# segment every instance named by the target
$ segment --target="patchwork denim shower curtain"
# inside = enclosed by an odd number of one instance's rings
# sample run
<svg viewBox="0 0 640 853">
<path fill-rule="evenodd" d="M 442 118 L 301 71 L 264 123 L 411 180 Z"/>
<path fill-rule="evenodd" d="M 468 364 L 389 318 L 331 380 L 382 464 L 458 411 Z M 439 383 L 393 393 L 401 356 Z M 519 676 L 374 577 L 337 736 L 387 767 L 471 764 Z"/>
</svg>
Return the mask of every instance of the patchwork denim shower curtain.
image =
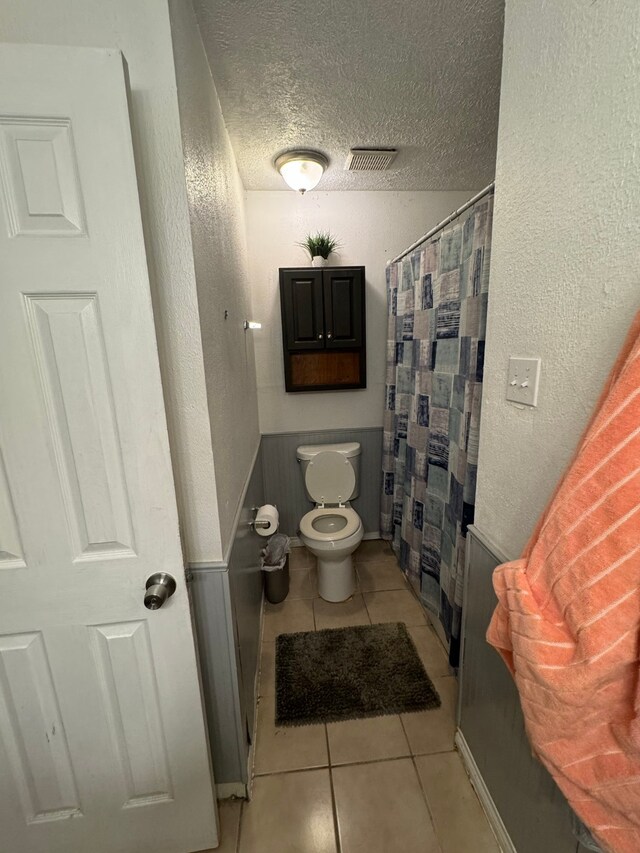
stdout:
<svg viewBox="0 0 640 853">
<path fill-rule="evenodd" d="M 458 665 L 466 537 L 468 525 L 473 522 L 481 403 L 493 203 L 492 191 L 410 254 L 387 268 L 388 302 L 389 313 L 381 523 L 382 537 L 390 539 L 403 569 L 427 608 L 441 621 L 450 643 L 450 663 Z"/>
</svg>

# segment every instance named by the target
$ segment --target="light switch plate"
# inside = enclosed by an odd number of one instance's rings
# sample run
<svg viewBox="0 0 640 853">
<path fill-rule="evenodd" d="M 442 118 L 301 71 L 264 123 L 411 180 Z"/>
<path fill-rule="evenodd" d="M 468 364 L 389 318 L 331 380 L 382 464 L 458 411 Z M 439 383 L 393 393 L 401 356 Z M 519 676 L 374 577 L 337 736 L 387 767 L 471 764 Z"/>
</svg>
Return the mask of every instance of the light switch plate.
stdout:
<svg viewBox="0 0 640 853">
<path fill-rule="evenodd" d="M 529 406 L 537 406 L 537 401 L 541 359 L 537 358 L 530 358 L 510 357 L 507 384 L 506 400 Z"/>
</svg>

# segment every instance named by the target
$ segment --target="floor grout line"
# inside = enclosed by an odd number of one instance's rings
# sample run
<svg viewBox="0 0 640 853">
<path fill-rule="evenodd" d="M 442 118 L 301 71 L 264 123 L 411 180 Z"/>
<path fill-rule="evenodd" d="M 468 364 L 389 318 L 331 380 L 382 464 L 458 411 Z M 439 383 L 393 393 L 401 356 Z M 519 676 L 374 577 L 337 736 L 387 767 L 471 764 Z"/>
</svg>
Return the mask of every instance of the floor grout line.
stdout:
<svg viewBox="0 0 640 853">
<path fill-rule="evenodd" d="M 336 849 L 337 853 L 341 853 L 342 846 L 341 843 L 339 823 L 338 820 L 337 805 L 334 786 L 331 759 L 331 754 L 329 741 L 328 728 L 326 724 L 324 724 L 328 763 L 328 768 L 332 807 L 332 811 L 334 827 L 334 833 L 336 844 Z"/>
<path fill-rule="evenodd" d="M 329 764 L 323 764 L 321 765 L 316 765 L 308 767 L 283 770 L 272 771 L 260 774 L 256 774 L 256 778 L 264 779 L 268 777 L 292 774 L 293 773 L 301 773 L 325 770 L 329 769 Z"/>
<path fill-rule="evenodd" d="M 442 750 L 426 753 L 412 753 L 389 757 L 347 762 L 333 765 L 329 761 L 327 764 L 308 767 L 285 770 L 272 771 L 267 773 L 255 774 L 256 778 L 264 778 L 270 776 L 282 775 L 288 773 L 296 773 L 314 770 L 333 769 L 356 766 L 376 764 L 405 759 L 412 759 L 426 757 L 433 755 L 441 755 L 457 751 L 453 745 L 452 748 L 447 750 Z"/>
<path fill-rule="evenodd" d="M 327 763 L 318 764 L 301 768 L 295 768 L 254 773 L 255 779 L 292 773 L 296 773 L 317 770 L 329 769 L 328 761 Z"/>
<path fill-rule="evenodd" d="M 415 756 L 412 755 L 411 758 L 414 769 L 421 792 L 431 821 L 436 842 L 440 851 L 442 851 L 442 847 L 440 840 L 434 815 L 432 811 L 426 791 L 423 785 L 422 780 L 418 771 L 417 765 L 415 760 Z"/>
<path fill-rule="evenodd" d="M 366 598 L 363 592 L 362 596 L 363 604 L 367 613 L 367 616 L 371 625 L 373 625 L 372 618 L 371 620 L 371 615 L 368 608 Z"/>
<path fill-rule="evenodd" d="M 411 749 L 411 744 L 410 744 L 408 735 L 402 719 L 402 714 L 398 714 L 398 715 L 400 719 L 401 725 L 406 738 L 409 745 L 410 751 Z M 413 755 L 412 751 L 411 754 Z"/>
<path fill-rule="evenodd" d="M 242 821 L 246 800 L 241 800 L 240 813 L 237 832 L 236 842 L 235 849 L 235 853 L 239 853 L 240 847 L 241 836 L 242 828 Z M 220 837 L 220 841 L 222 841 L 222 837 Z"/>
<path fill-rule="evenodd" d="M 453 752 L 457 752 L 455 745 L 453 743 L 450 749 L 441 749 L 430 752 L 420 753 L 421 752 L 411 754 L 411 758 L 421 758 L 431 756 L 448 754 Z"/>
</svg>

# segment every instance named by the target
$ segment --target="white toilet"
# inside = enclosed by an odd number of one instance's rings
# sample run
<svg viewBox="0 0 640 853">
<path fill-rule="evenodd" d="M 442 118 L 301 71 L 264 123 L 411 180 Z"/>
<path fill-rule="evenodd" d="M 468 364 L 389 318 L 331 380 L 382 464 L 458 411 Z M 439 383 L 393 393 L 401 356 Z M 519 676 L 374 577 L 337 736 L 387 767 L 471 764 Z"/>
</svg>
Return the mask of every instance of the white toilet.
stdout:
<svg viewBox="0 0 640 853">
<path fill-rule="evenodd" d="M 357 497 L 359 493 L 360 444 L 356 442 L 349 443 L 301 446 L 297 450 L 297 458 L 302 467 L 307 497 L 316 504 L 315 508 L 304 515 L 300 522 L 300 538 L 309 551 L 317 557 L 319 594 L 325 600 L 334 602 L 345 601 L 355 592 L 355 574 L 351 555 L 363 539 L 364 531 L 360 517 L 349 504 L 350 500 Z"/>
</svg>

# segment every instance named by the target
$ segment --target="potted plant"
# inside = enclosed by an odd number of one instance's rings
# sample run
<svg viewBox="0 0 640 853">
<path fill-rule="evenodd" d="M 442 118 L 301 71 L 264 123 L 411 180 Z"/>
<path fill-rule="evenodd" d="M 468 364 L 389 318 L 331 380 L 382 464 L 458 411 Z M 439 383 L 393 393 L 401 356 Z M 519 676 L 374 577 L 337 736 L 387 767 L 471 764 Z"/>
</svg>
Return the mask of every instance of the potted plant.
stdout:
<svg viewBox="0 0 640 853">
<path fill-rule="evenodd" d="M 330 254 L 338 248 L 340 244 L 338 240 L 332 236 L 329 232 L 318 232 L 315 234 L 308 234 L 304 241 L 298 244 L 308 252 L 311 259 L 311 265 L 314 267 L 326 266 Z"/>
</svg>

